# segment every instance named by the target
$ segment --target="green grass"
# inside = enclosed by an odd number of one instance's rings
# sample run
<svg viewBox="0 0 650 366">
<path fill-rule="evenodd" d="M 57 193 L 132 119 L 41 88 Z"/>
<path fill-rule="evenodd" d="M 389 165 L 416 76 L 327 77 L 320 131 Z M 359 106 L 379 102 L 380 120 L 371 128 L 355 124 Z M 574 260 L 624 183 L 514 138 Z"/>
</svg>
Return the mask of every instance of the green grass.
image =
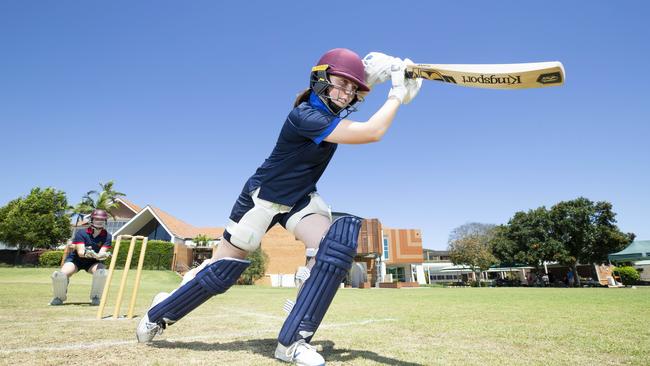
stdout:
<svg viewBox="0 0 650 366">
<path fill-rule="evenodd" d="M 339 292 L 313 342 L 322 352 L 329 365 L 501 365 L 506 364 L 529 365 L 650 365 L 650 289 L 460 288 L 418 288 L 414 289 L 344 289 Z M 135 344 L 134 330 L 138 320 L 94 320 L 97 308 L 87 306 L 91 276 L 84 272 L 73 276 L 67 302 L 82 303 L 57 307 L 46 306 L 51 297 L 50 269 L 0 268 L 0 364 L 17 365 L 45 364 L 176 365 L 182 364 L 255 365 L 282 365 L 272 358 L 277 335 L 285 317 L 281 309 L 284 299 L 295 297 L 295 290 L 263 287 L 235 287 L 225 294 L 212 299 L 178 323 L 172 326 L 152 345 Z M 144 271 L 135 314 L 142 315 L 155 292 L 176 288 L 180 278 L 172 272 Z M 111 313 L 121 272 L 116 270 L 107 315 Z M 126 291 L 121 313 L 126 313 L 130 291 Z"/>
</svg>

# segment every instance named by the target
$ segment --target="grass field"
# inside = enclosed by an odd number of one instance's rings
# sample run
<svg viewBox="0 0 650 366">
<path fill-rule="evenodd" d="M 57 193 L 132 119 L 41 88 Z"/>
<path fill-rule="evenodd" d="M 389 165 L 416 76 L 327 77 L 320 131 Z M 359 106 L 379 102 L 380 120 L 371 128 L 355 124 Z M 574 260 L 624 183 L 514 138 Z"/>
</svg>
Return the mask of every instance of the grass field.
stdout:
<svg viewBox="0 0 650 366">
<path fill-rule="evenodd" d="M 331 365 L 597 365 L 650 365 L 650 288 L 635 289 L 417 288 L 413 289 L 344 289 L 339 292 L 313 342 Z M 91 276 L 83 272 L 72 277 L 67 301 L 74 304 L 57 307 L 46 306 L 51 297 L 50 269 L 0 268 L 0 364 L 15 365 L 49 364 L 160 365 L 282 365 L 272 358 L 278 333 L 284 318 L 282 307 L 284 300 L 295 296 L 295 289 L 255 287 L 235 287 L 225 294 L 212 299 L 178 323 L 169 328 L 150 346 L 135 343 L 134 331 L 138 318 L 130 320 L 95 320 L 96 308 L 87 305 Z M 155 292 L 176 288 L 180 278 L 172 272 L 145 271 L 135 314 L 143 314 Z M 126 292 L 122 309 L 125 314 L 130 292 Z M 106 312 L 111 314 L 116 290 Z M 120 273 L 116 272 L 114 287 L 118 286 Z"/>
</svg>

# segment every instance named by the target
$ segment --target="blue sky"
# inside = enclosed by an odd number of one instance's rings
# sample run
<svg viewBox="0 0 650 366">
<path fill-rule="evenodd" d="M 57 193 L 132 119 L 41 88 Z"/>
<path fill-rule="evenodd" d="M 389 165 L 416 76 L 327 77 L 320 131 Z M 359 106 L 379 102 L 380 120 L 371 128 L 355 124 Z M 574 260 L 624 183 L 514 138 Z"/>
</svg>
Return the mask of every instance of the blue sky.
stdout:
<svg viewBox="0 0 650 366">
<path fill-rule="evenodd" d="M 613 202 L 621 230 L 636 233 L 639 239 L 650 239 L 650 96 L 647 85 L 650 49 L 647 2 L 573 1 L 409 2 L 407 7 L 394 2 L 312 2 L 116 1 L 106 2 L 68 1 L 44 2 L 6 1 L 0 2 L 0 206 L 38 186 L 52 186 L 67 192 L 70 203 L 77 203 L 85 192 L 110 179 L 137 204 L 152 204 L 196 226 L 223 226 L 243 183 L 269 154 L 296 94 L 307 85 L 309 70 L 323 52 L 336 47 L 348 47 L 361 55 L 378 51 L 423 63 L 498 63 L 562 60 L 567 74 L 565 87 L 511 91 L 483 90 L 426 82 L 416 100 L 400 109 L 394 124 L 379 144 L 341 146 L 317 187 L 334 209 L 380 219 L 388 228 L 421 228 L 426 248 L 444 249 L 451 229 L 468 222 L 504 223 L 516 212 L 580 197 Z M 378 86 L 351 119 L 365 120 L 384 102 L 389 86 Z"/>
</svg>

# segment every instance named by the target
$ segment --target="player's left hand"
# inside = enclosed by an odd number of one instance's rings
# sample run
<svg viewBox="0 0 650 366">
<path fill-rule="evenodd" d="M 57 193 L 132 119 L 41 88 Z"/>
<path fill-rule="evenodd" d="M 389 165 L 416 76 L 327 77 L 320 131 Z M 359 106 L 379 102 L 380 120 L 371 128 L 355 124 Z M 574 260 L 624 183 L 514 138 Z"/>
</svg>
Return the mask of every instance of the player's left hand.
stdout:
<svg viewBox="0 0 650 366">
<path fill-rule="evenodd" d="M 83 256 L 84 258 L 97 259 L 98 255 L 96 252 L 91 249 L 86 249 L 83 254 Z"/>
<path fill-rule="evenodd" d="M 403 63 L 402 59 L 377 52 L 371 52 L 363 58 L 362 63 L 364 64 L 364 68 L 366 79 L 366 84 L 371 88 L 375 85 L 388 81 L 391 77 L 391 68 L 393 64 L 399 63 Z"/>
<path fill-rule="evenodd" d="M 111 257 L 111 253 L 109 252 L 99 252 L 101 253 L 97 253 L 97 255 L 96 259 L 100 260 L 101 261 L 105 260 Z"/>
</svg>

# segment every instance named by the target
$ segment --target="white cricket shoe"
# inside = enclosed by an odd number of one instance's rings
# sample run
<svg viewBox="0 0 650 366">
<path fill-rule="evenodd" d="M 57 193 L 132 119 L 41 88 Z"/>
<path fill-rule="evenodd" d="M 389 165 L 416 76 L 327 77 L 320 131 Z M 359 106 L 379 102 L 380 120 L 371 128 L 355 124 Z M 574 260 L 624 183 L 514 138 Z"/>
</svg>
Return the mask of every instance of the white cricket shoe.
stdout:
<svg viewBox="0 0 650 366">
<path fill-rule="evenodd" d="M 99 306 L 100 304 L 100 298 L 98 296 L 94 296 L 91 298 L 90 305 L 91 306 Z"/>
<path fill-rule="evenodd" d="M 139 323 L 136 329 L 136 337 L 139 343 L 144 343 L 151 342 L 156 335 L 162 334 L 163 328 L 159 324 L 155 323 L 149 321 L 148 314 L 148 309 L 142 318 Z M 154 296 L 149 310 L 169 296 L 170 293 L 162 292 Z"/>
<path fill-rule="evenodd" d="M 321 366 L 325 365 L 325 361 L 321 355 L 317 352 L 316 348 L 308 343 L 303 339 L 297 341 L 288 347 L 283 346 L 280 342 L 278 344 L 275 351 L 275 358 L 279 359 L 283 361 L 295 363 L 296 365 L 303 366 Z"/>
<path fill-rule="evenodd" d="M 52 306 L 56 306 L 63 305 L 63 301 L 59 298 L 58 297 L 54 297 L 50 302 L 49 305 Z"/>
</svg>

